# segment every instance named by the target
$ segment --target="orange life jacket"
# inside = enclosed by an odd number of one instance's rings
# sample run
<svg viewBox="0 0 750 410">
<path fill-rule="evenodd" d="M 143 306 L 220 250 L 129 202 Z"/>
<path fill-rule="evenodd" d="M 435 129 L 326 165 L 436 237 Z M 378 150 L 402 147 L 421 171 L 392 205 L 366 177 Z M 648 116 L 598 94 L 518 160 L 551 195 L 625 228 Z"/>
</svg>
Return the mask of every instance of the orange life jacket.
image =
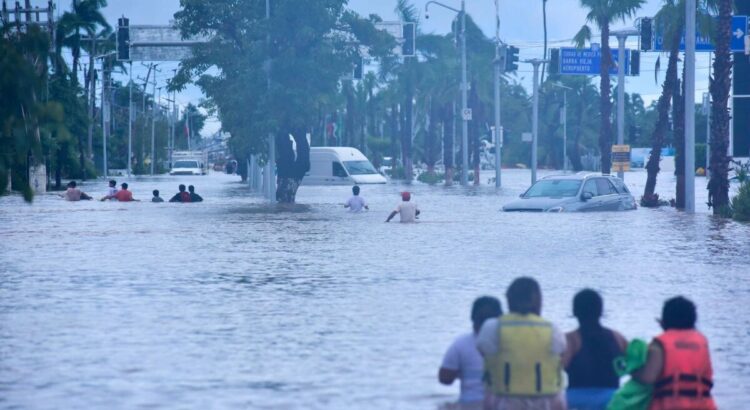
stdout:
<svg viewBox="0 0 750 410">
<path fill-rule="evenodd" d="M 708 345 L 706 338 L 695 329 L 688 330 L 668 330 L 656 338 L 660 343 L 664 352 L 664 362 L 662 372 L 654 385 L 653 398 L 648 410 L 716 410 L 716 406 L 711 396 L 711 389 L 713 385 L 712 370 Z"/>
</svg>

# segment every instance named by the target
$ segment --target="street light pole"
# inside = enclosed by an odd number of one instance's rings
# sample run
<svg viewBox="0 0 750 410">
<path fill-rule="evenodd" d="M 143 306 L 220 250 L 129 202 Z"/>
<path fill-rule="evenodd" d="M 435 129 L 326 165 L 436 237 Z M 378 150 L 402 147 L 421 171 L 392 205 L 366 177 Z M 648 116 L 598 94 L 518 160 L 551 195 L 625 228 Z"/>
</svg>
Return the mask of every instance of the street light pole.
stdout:
<svg viewBox="0 0 750 410">
<path fill-rule="evenodd" d="M 618 94 L 617 117 L 617 145 L 624 145 L 624 127 L 625 105 L 624 101 L 625 65 L 626 58 L 625 53 L 625 43 L 629 35 L 640 35 L 640 32 L 636 30 L 611 31 L 611 35 L 616 37 L 618 41 L 618 62 L 617 66 L 618 70 Z M 624 173 L 621 167 L 618 173 L 618 177 L 622 180 L 624 180 Z M 609 155 L 609 153 L 602 153 L 602 155 Z"/>
<path fill-rule="evenodd" d="M 494 72 L 494 97 L 495 105 L 494 110 L 495 130 L 494 134 L 495 138 L 495 165 L 496 169 L 495 184 L 496 188 L 500 188 L 502 185 L 501 181 L 502 141 L 501 111 L 500 108 L 501 99 L 500 92 L 500 56 L 499 51 L 501 43 L 499 32 L 500 28 L 499 7 L 498 0 L 495 1 L 496 15 L 496 28 Z"/>
<path fill-rule="evenodd" d="M 691 214 L 695 212 L 695 60 L 696 36 L 692 33 L 696 33 L 696 0 L 688 0 L 685 2 L 686 24 L 685 49 L 685 94 L 684 98 L 685 110 L 685 142 L 684 146 L 685 160 L 684 168 L 685 184 L 685 211 Z"/>
<path fill-rule="evenodd" d="M 550 60 L 536 59 L 532 59 L 523 61 L 533 65 L 533 103 L 532 126 L 532 138 L 531 161 L 531 183 L 534 184 L 537 179 L 537 157 L 538 135 L 538 123 L 539 87 L 539 66 L 544 63 L 548 63 Z"/>
<path fill-rule="evenodd" d="M 466 23 L 465 0 L 461 0 L 461 6 L 460 10 L 446 5 L 437 1 L 428 1 L 425 5 L 425 12 L 426 18 L 429 18 L 428 11 L 430 4 L 434 4 L 453 11 L 457 13 L 461 19 L 461 29 L 460 33 L 461 43 L 461 86 L 462 108 L 462 162 L 461 185 L 468 185 L 468 120 L 466 114 L 468 107 L 467 61 L 466 42 Z"/>
<path fill-rule="evenodd" d="M 563 171 L 567 173 L 567 90 L 573 90 L 572 88 L 561 84 L 561 83 L 550 82 L 549 84 L 556 87 L 563 89 L 563 107 L 561 115 L 562 120 L 563 124 Z"/>
</svg>

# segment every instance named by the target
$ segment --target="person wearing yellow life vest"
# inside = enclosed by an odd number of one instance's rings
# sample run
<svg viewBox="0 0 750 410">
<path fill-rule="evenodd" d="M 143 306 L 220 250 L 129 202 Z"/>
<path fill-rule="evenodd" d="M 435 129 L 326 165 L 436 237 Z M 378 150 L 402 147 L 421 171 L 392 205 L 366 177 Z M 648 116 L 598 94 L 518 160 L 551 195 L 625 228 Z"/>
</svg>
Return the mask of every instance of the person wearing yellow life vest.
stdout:
<svg viewBox="0 0 750 410">
<path fill-rule="evenodd" d="M 695 328 L 697 317 L 696 308 L 693 302 L 681 296 L 668 299 L 663 307 L 660 323 L 665 332 L 653 339 L 649 347 L 647 363 L 633 375 L 640 382 L 653 385 L 653 394 L 649 410 L 717 410 L 711 394 L 713 383 L 713 372 L 707 340 L 704 335 Z"/>
<path fill-rule="evenodd" d="M 510 312 L 498 318 L 485 321 L 477 338 L 477 346 L 485 361 L 485 382 L 486 386 L 485 409 L 501 410 L 562 410 L 566 409 L 562 378 L 562 356 L 566 350 L 566 339 L 563 333 L 550 322 L 541 317 L 542 296 L 539 285 L 533 278 L 521 277 L 513 280 L 506 293 L 507 301 Z"/>
</svg>

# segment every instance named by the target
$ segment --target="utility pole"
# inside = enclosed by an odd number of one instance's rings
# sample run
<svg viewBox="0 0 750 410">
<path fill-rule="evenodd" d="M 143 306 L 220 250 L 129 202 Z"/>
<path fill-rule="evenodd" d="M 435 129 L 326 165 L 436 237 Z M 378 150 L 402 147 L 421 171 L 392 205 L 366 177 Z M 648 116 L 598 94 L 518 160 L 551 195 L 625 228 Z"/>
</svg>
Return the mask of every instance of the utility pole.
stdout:
<svg viewBox="0 0 750 410">
<path fill-rule="evenodd" d="M 102 152 L 103 156 L 102 158 L 103 164 L 103 175 L 106 180 L 108 174 L 107 151 L 107 146 L 109 127 L 110 120 L 109 118 L 111 109 L 109 103 L 107 94 L 110 86 L 108 64 L 106 64 L 106 60 L 102 60 L 102 79 L 103 77 L 101 94 L 102 116 L 102 136 L 103 148 Z"/>
<path fill-rule="evenodd" d="M 428 8 L 431 3 L 453 11 L 457 13 L 461 21 L 460 37 L 461 41 L 461 80 L 462 116 L 462 162 L 461 185 L 465 186 L 468 185 L 468 115 L 468 94 L 467 73 L 466 38 L 466 23 L 465 0 L 461 0 L 461 6 L 460 10 L 446 5 L 437 1 L 428 1 L 425 5 L 425 17 L 429 19 Z"/>
<path fill-rule="evenodd" d="M 500 24 L 499 5 L 498 0 L 495 0 L 496 16 L 495 56 L 494 67 L 494 117 L 495 125 L 494 129 L 495 157 L 495 165 L 496 169 L 495 183 L 496 189 L 502 186 L 501 174 L 502 156 L 503 131 L 501 123 L 501 111 L 500 74 L 501 70 L 500 63 L 500 48 L 501 44 L 500 35 Z"/>
<path fill-rule="evenodd" d="M 128 121 L 128 147 L 127 170 L 127 174 L 129 178 L 132 173 L 132 130 L 133 114 L 132 91 L 132 86 L 133 82 L 132 77 L 132 62 L 130 62 L 129 67 L 129 99 L 128 101 L 129 105 L 128 112 L 129 116 Z"/>
<path fill-rule="evenodd" d="M 161 87 L 159 87 L 159 98 L 155 99 L 155 100 L 152 106 L 152 110 L 151 144 L 151 152 L 150 175 L 153 176 L 154 174 L 154 169 L 156 160 L 155 149 L 155 129 L 156 111 L 157 105 L 159 102 L 161 90 Z M 156 81 L 154 81 L 154 88 L 153 92 L 156 93 Z"/>
<path fill-rule="evenodd" d="M 275 140 L 273 132 L 268 134 L 269 154 L 267 165 L 266 179 L 267 183 L 267 198 L 272 201 L 275 199 L 276 188 L 275 171 L 276 166 L 275 161 Z M 271 50 L 271 43 L 270 30 L 267 34 L 268 59 L 267 60 L 267 90 L 270 96 L 271 88 L 271 73 L 272 69 Z M 266 20 L 270 22 L 270 0 L 265 0 L 266 10 Z"/>
<path fill-rule="evenodd" d="M 97 42 L 95 29 L 90 37 L 91 45 L 91 54 L 89 72 L 89 92 L 87 96 L 89 104 L 89 117 L 87 145 L 88 156 L 90 160 L 93 160 L 93 132 L 94 122 L 95 100 L 96 98 L 94 82 L 95 74 L 95 65 L 96 45 Z"/>
<path fill-rule="evenodd" d="M 611 35 L 616 37 L 618 41 L 618 62 L 617 66 L 618 70 L 618 94 L 617 117 L 617 145 L 624 145 L 624 127 L 625 107 L 624 98 L 625 76 L 625 64 L 626 60 L 625 51 L 625 43 L 629 35 L 640 35 L 640 31 L 636 30 L 621 30 L 611 32 Z M 618 173 L 618 177 L 624 181 L 624 173 L 621 167 Z M 612 155 L 609 153 L 602 153 L 602 155 Z"/>
<path fill-rule="evenodd" d="M 685 211 L 690 214 L 695 213 L 695 69 L 696 37 L 694 34 L 696 31 L 696 0 L 687 0 L 685 3 L 686 22 L 685 49 L 685 94 L 684 98 L 685 110 L 685 142 L 684 146 L 685 158 Z"/>
<path fill-rule="evenodd" d="M 537 157 L 538 135 L 538 123 L 539 87 L 539 67 L 541 64 L 548 63 L 550 60 L 538 59 L 532 59 L 523 61 L 533 65 L 533 103 L 532 126 L 532 138 L 531 161 L 531 183 L 534 184 L 537 179 Z"/>
</svg>

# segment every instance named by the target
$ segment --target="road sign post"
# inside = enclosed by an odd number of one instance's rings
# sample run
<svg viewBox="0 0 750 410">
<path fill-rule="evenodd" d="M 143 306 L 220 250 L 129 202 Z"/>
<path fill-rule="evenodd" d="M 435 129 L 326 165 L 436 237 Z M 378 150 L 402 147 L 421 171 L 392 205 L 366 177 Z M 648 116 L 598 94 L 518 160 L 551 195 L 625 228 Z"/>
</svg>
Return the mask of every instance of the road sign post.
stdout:
<svg viewBox="0 0 750 410">
<path fill-rule="evenodd" d="M 618 174 L 630 170 L 631 156 L 631 150 L 630 145 L 622 145 L 618 144 L 612 146 L 612 170 L 616 170 Z"/>
<path fill-rule="evenodd" d="M 730 42 L 730 48 L 732 52 L 745 52 L 745 37 L 748 33 L 748 16 L 736 16 L 732 16 L 731 30 L 732 34 Z M 715 47 L 711 40 L 710 36 L 706 34 L 702 34 L 695 29 L 695 52 L 711 52 L 715 51 Z M 663 33 L 656 31 L 654 37 L 654 42 L 652 51 L 667 51 L 664 46 L 664 37 Z M 680 51 L 686 51 L 686 46 L 685 35 L 683 34 L 680 40 Z"/>
<path fill-rule="evenodd" d="M 560 66 L 559 73 L 562 75 L 599 75 L 601 64 L 601 49 L 597 48 L 582 49 L 576 48 L 560 48 Z M 613 65 L 610 69 L 610 75 L 617 75 L 617 67 L 619 67 L 619 55 L 618 50 L 611 50 Z M 626 49 L 624 66 L 625 72 L 630 72 L 630 50 Z"/>
</svg>

